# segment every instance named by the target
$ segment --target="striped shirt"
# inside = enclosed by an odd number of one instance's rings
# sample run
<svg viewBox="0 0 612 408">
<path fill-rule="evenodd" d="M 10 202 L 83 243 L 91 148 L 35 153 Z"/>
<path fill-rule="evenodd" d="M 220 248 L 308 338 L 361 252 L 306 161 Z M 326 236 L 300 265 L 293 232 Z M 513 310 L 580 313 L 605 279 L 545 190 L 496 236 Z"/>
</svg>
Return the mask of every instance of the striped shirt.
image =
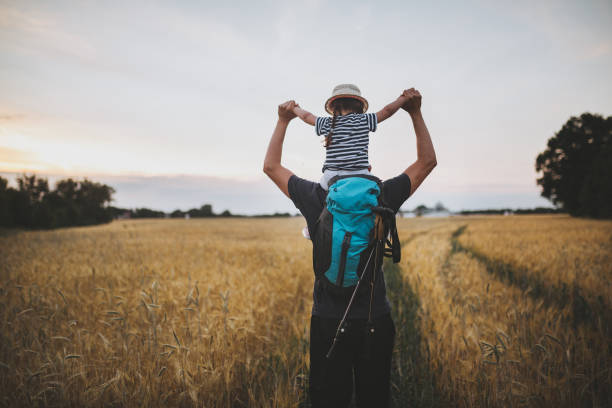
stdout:
<svg viewBox="0 0 612 408">
<path fill-rule="evenodd" d="M 322 170 L 356 170 L 367 169 L 369 165 L 368 153 L 369 133 L 376 131 L 377 125 L 377 118 L 375 113 L 358 114 L 353 113 L 351 114 L 337 116 L 332 135 L 331 142 L 326 151 L 326 159 Z M 315 131 L 318 136 L 326 136 L 330 131 L 332 121 L 332 117 L 317 117 L 315 124 Z"/>
</svg>

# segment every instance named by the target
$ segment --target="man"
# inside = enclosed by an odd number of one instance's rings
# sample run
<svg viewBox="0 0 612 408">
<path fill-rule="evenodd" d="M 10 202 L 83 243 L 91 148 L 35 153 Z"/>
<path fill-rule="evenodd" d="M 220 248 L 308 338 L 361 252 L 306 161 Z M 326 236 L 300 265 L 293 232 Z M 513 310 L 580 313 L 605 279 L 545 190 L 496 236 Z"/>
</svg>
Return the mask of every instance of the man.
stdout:
<svg viewBox="0 0 612 408">
<path fill-rule="evenodd" d="M 333 357 L 327 360 L 326 356 L 346 307 L 346 299 L 335 296 L 327 290 L 315 279 L 313 294 L 313 306 L 310 331 L 310 397 L 313 407 L 346 407 L 350 403 L 354 384 L 357 407 L 387 407 L 389 399 L 391 360 L 395 329 L 390 313 L 382 269 L 375 275 L 373 305 L 370 305 L 370 293 L 363 292 L 356 297 L 347 322 L 346 329 Z M 287 197 L 291 199 L 305 218 L 311 237 L 316 222 L 324 206 L 327 192 L 317 183 L 299 178 L 281 164 L 283 143 L 289 122 L 296 117 L 294 111 L 295 101 L 288 101 L 278 106 L 278 120 L 270 141 L 264 162 L 264 171 Z M 399 175 L 383 182 L 383 194 L 388 205 L 396 213 L 406 199 L 410 197 L 437 164 L 433 144 L 421 113 L 421 94 L 412 87 L 402 93 L 407 99 L 402 108 L 410 114 L 417 139 L 417 159 Z M 370 306 L 373 312 L 375 333 L 369 344 L 369 352 L 365 354 L 366 323 Z"/>
</svg>

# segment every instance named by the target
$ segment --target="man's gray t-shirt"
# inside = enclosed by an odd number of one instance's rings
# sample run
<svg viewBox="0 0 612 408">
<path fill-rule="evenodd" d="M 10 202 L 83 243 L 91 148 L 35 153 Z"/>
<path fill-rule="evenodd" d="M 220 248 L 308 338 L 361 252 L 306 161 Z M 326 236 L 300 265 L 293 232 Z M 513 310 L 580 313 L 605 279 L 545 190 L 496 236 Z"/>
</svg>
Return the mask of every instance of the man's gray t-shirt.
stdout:
<svg viewBox="0 0 612 408">
<path fill-rule="evenodd" d="M 327 192 L 317 183 L 291 175 L 288 184 L 289 196 L 305 218 L 310 235 L 314 236 L 313 229 L 325 203 Z M 347 305 L 347 299 L 331 293 L 315 278 L 313 293 L 313 302 L 312 315 L 329 318 L 342 318 Z M 410 177 L 403 173 L 399 176 L 383 181 L 383 195 L 388 206 L 396 213 L 410 195 L 411 185 Z M 376 273 L 374 300 L 372 308 L 374 318 L 390 313 L 390 306 L 386 294 L 386 288 L 383 273 Z M 359 319 L 368 319 L 370 291 L 360 290 L 356 297 L 348 318 Z"/>
</svg>

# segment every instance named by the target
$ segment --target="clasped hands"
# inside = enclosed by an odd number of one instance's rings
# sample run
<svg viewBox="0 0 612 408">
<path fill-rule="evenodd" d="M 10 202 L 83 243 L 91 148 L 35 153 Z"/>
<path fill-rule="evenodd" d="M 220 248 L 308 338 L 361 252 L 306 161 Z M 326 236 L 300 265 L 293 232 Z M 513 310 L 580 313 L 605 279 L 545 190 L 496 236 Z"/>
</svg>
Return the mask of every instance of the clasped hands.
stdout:
<svg viewBox="0 0 612 408">
<path fill-rule="evenodd" d="M 399 98 L 405 99 L 402 104 L 402 108 L 409 113 L 414 113 L 420 109 L 422 97 L 418 90 L 411 88 L 403 91 Z M 280 119 L 288 122 L 297 116 L 292 109 L 300 106 L 294 100 L 290 100 L 283 103 L 278 106 L 278 115 Z"/>
</svg>

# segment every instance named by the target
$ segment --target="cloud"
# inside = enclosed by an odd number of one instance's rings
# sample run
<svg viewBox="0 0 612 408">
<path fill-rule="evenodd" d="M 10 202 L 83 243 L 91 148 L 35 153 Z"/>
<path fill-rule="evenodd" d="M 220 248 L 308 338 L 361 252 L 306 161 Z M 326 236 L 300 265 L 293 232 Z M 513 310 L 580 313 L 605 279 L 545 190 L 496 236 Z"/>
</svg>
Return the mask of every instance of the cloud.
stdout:
<svg viewBox="0 0 612 408">
<path fill-rule="evenodd" d="M 38 155 L 34 153 L 18 149 L 4 147 L 0 147 L 0 171 L 8 172 L 43 171 L 56 171 L 60 169 L 56 166 L 42 161 Z"/>
<path fill-rule="evenodd" d="M 612 55 L 612 41 L 605 41 L 594 44 L 586 49 L 585 54 L 586 58 L 597 58 L 609 55 Z"/>
<path fill-rule="evenodd" d="M 0 113 L 0 122 L 11 122 L 20 120 L 25 119 L 27 115 L 23 114 Z"/>
<path fill-rule="evenodd" d="M 75 57 L 86 60 L 95 60 L 95 49 L 85 38 L 69 32 L 63 26 L 51 13 L 45 13 L 29 11 L 26 13 L 16 8 L 5 6 L 0 6 L 0 30 L 3 38 L 0 45 L 7 46 L 28 52 L 44 52 Z"/>
<path fill-rule="evenodd" d="M 7 147 L 0 164 L 0 171 L 27 169 L 61 174 L 95 172 L 114 174 L 193 174 L 253 178 L 261 173 L 261 163 L 275 119 L 275 106 L 284 100 L 295 99 L 316 114 L 323 113 L 322 104 L 334 84 L 349 81 L 358 83 L 374 109 L 385 106 L 401 87 L 417 86 L 425 96 L 423 109 L 441 163 L 416 196 L 452 191 L 458 197 L 489 192 L 531 193 L 534 188 L 533 159 L 552 131 L 577 109 L 609 110 L 610 84 L 605 81 L 611 51 L 610 30 L 600 22 L 612 15 L 601 8 L 548 1 L 543 7 L 526 2 L 509 5 L 491 3 L 444 7 L 444 12 L 426 5 L 409 7 L 402 3 L 376 8 L 366 4 L 330 5 L 318 0 L 305 0 L 297 4 L 242 4 L 239 13 L 219 3 L 97 2 L 0 2 L 0 144 Z M 265 209 L 278 190 L 257 198 L 266 185 L 232 201 L 219 193 L 230 187 L 235 192 L 250 186 L 230 181 L 140 178 L 132 182 L 122 179 L 117 205 L 192 207 L 213 196 L 215 208 L 238 211 L 252 200 Z M 378 175 L 390 178 L 416 158 L 411 121 L 400 112 L 372 137 L 370 155 Z M 284 164 L 303 177 L 317 178 L 324 153 L 309 128 L 299 122 L 292 124 L 285 143 Z M 603 57 L 600 65 L 583 63 L 581 51 L 589 58 Z M 278 210 L 292 203 L 279 195 Z M 578 95 L 571 95 L 571 89 L 582 89 Z"/>
<path fill-rule="evenodd" d="M 16 149 L 8 148 L 4 147 L 0 147 L 0 163 L 22 163 L 24 162 L 33 163 L 37 161 L 37 156 L 29 152 L 24 151 Z"/>
<path fill-rule="evenodd" d="M 513 15 L 536 32 L 541 34 L 550 44 L 555 46 L 567 56 L 584 60 L 598 58 L 611 55 L 612 51 L 611 42 L 607 40 L 612 34 L 612 30 L 609 21 L 612 16 L 612 7 L 610 1 L 593 1 L 587 8 L 583 3 L 551 1 L 544 1 L 535 3 L 521 4 L 512 3 L 506 11 Z"/>
</svg>

